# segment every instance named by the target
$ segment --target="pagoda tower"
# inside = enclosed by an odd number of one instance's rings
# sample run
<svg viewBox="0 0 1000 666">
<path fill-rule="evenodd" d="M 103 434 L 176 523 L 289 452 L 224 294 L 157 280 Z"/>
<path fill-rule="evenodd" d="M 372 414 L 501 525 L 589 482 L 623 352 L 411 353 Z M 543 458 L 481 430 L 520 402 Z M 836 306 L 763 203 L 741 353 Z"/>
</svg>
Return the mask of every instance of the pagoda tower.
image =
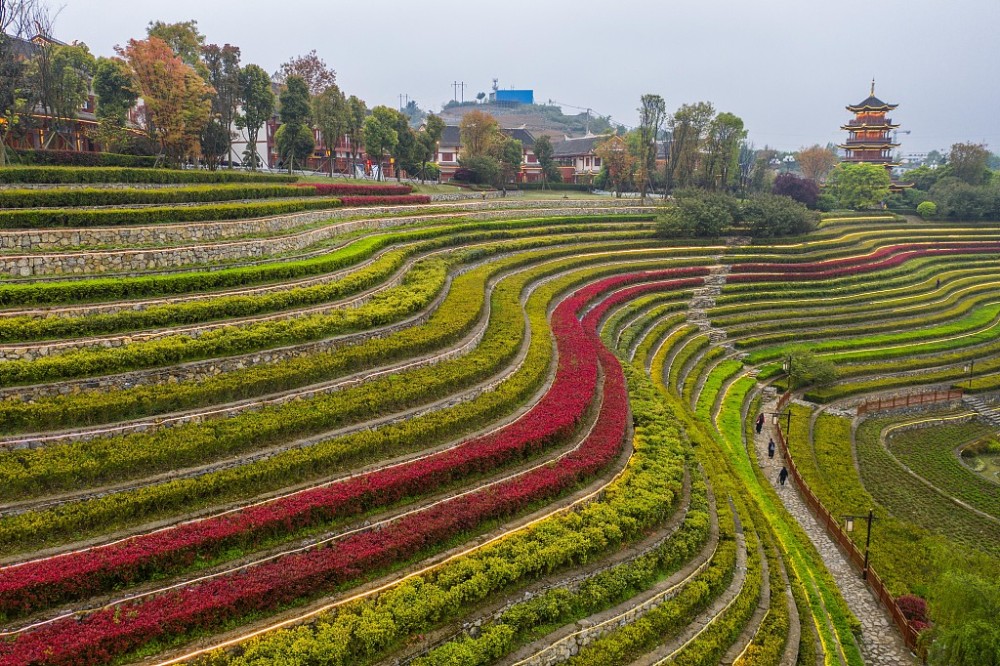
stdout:
<svg viewBox="0 0 1000 666">
<path fill-rule="evenodd" d="M 901 145 L 892 141 L 890 132 L 900 126 L 885 115 L 899 105 L 884 102 L 875 96 L 875 82 L 873 78 L 869 97 L 857 104 L 846 106 L 847 110 L 855 114 L 855 118 L 840 128 L 849 132 L 848 141 L 837 147 L 846 151 L 846 156 L 840 161 L 848 163 L 869 163 L 882 165 L 891 173 L 893 167 L 898 166 L 893 160 L 893 150 Z M 894 182 L 892 186 L 893 190 L 900 189 L 904 186 Z"/>
</svg>

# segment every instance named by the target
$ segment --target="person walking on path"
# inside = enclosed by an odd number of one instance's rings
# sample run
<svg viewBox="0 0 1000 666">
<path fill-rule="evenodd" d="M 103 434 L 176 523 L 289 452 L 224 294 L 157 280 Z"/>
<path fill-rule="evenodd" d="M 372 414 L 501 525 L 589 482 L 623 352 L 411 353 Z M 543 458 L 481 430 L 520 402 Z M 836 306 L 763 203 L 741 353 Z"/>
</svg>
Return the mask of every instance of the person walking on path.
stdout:
<svg viewBox="0 0 1000 666">
<path fill-rule="evenodd" d="M 784 486 L 788 476 L 787 468 L 783 466 L 779 473 L 779 479 L 780 485 Z"/>
<path fill-rule="evenodd" d="M 758 417 L 756 421 L 756 433 L 761 434 L 765 419 L 763 412 Z"/>
<path fill-rule="evenodd" d="M 776 448 L 773 438 L 769 438 L 768 449 L 767 447 L 768 453 L 768 457 L 773 460 Z"/>
</svg>

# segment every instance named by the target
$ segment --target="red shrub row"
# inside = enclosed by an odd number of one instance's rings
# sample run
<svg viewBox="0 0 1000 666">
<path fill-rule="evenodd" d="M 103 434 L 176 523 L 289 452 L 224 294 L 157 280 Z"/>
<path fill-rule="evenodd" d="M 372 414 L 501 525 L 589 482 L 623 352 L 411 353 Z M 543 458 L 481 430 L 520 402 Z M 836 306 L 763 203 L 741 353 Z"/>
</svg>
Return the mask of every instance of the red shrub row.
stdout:
<svg viewBox="0 0 1000 666">
<path fill-rule="evenodd" d="M 944 242 L 933 245 L 922 243 L 897 244 L 884 247 L 865 255 L 859 255 L 824 261 L 792 264 L 788 263 L 756 263 L 734 264 L 732 270 L 741 273 L 809 273 L 824 272 L 849 266 L 869 264 L 904 252 L 912 256 L 920 256 L 924 252 L 937 253 L 941 250 L 957 250 L 986 252 L 995 251 L 1000 248 L 1000 244 L 993 242 L 974 243 Z"/>
<path fill-rule="evenodd" d="M 9 568 L 0 576 L 0 611 L 10 617 L 31 613 L 70 599 L 79 599 L 190 565 L 196 557 L 209 558 L 230 547 L 250 548 L 266 538 L 336 519 L 358 514 L 372 508 L 422 494 L 426 490 L 536 454 L 542 448 L 564 439 L 574 430 L 592 396 L 596 380 L 596 365 L 571 377 L 565 367 L 559 367 L 552 389 L 525 416 L 501 430 L 469 441 L 453 449 L 423 459 L 308 490 L 234 512 L 182 524 L 108 545 Z M 655 278 L 706 273 L 704 268 L 683 268 L 630 274 L 607 279 L 580 292 L 584 302 L 623 284 Z M 674 289 L 702 284 L 700 279 L 691 279 L 649 283 L 616 293 L 602 304 L 598 318 L 610 307 L 648 291 Z M 555 330 L 564 340 L 569 331 Z"/>
<path fill-rule="evenodd" d="M 78 664 L 103 662 L 155 639 L 222 623 L 251 612 L 268 610 L 330 588 L 413 555 L 431 545 L 476 527 L 485 520 L 506 517 L 537 501 L 551 497 L 588 478 L 609 463 L 619 453 L 628 425 L 627 396 L 622 371 L 614 356 L 600 345 L 595 328 L 606 307 L 594 308 L 581 325 L 575 316 L 593 296 L 606 291 L 609 284 L 599 283 L 581 290 L 560 304 L 553 314 L 553 331 L 560 349 L 557 382 L 546 397 L 547 417 L 572 430 L 595 389 L 598 360 L 605 369 L 604 397 L 596 425 L 579 448 L 550 464 L 515 478 L 438 504 L 385 525 L 381 529 L 354 534 L 329 546 L 301 552 L 165 593 L 40 626 L 0 645 L 0 662 L 8 664 Z M 402 480 L 402 487 L 408 487 L 407 468 L 401 467 L 382 480 L 386 485 L 368 482 L 375 501 L 390 501 L 397 490 L 391 487 L 394 478 Z M 547 436 L 538 430 L 548 423 L 521 420 L 511 425 L 533 440 Z M 621 282 L 617 277 L 606 283 Z M 451 472 L 442 471 L 446 480 Z"/>
<path fill-rule="evenodd" d="M 820 280 L 855 275 L 892 268 L 919 257 L 985 253 L 1000 251 L 1000 244 L 969 244 L 953 247 L 932 248 L 900 252 L 879 261 L 875 261 L 825 270 L 817 270 L 813 272 L 790 271 L 788 266 L 780 264 L 769 264 L 774 272 L 762 273 L 748 273 L 730 274 L 727 278 L 727 282 L 757 282 L 811 280 Z M 810 265 L 817 266 L 824 262 Z"/>
<path fill-rule="evenodd" d="M 413 190 L 412 186 L 400 184 L 382 184 L 376 185 L 345 183 L 295 183 L 299 187 L 312 188 L 317 196 L 394 196 L 411 194 Z"/>
</svg>

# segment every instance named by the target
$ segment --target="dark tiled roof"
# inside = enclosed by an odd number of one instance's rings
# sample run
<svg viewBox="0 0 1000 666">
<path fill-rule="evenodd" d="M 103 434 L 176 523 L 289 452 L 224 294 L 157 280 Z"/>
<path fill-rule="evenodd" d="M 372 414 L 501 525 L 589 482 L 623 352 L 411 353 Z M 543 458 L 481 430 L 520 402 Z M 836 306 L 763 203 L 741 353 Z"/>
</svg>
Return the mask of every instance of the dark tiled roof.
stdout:
<svg viewBox="0 0 1000 666">
<path fill-rule="evenodd" d="M 570 138 L 557 142 L 553 142 L 553 157 L 560 158 L 591 154 L 598 143 L 607 138 L 605 135 L 593 135 L 582 137 Z"/>
<path fill-rule="evenodd" d="M 858 104 L 846 107 L 850 110 L 854 111 L 866 108 L 871 109 L 885 109 L 887 110 L 896 108 L 899 105 L 889 104 L 876 97 L 873 94 Z"/>
<path fill-rule="evenodd" d="M 440 144 L 444 146 L 459 146 L 461 141 L 460 132 L 460 127 L 456 125 L 446 125 L 441 135 Z M 531 148 L 534 143 L 534 137 L 530 132 L 523 128 L 513 128 L 511 129 L 502 129 L 503 134 L 513 139 L 520 140 L 524 148 Z"/>
</svg>

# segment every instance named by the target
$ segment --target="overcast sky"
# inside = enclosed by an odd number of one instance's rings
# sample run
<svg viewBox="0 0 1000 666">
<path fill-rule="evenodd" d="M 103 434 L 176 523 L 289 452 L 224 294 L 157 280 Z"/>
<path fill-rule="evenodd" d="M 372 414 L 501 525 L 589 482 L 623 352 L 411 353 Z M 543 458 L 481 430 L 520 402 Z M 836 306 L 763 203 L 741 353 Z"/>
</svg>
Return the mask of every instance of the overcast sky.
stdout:
<svg viewBox="0 0 1000 666">
<path fill-rule="evenodd" d="M 375 105 L 397 106 L 401 92 L 433 111 L 452 98 L 452 81 L 465 81 L 467 101 L 499 79 L 501 88 L 532 88 L 537 100 L 591 108 L 626 125 L 635 125 L 639 95 L 650 91 L 664 96 L 669 111 L 684 103 L 706 100 L 743 118 L 754 142 L 788 150 L 847 137 L 838 127 L 851 116 L 843 107 L 866 98 L 873 76 L 879 98 L 900 105 L 891 117 L 912 134 L 899 136 L 903 153 L 945 148 L 958 141 L 985 142 L 1000 153 L 1000 0 L 702 0 L 695 2 L 644 0 L 510 0 L 490 3 L 465 0 L 281 0 L 50 0 L 53 7 L 63 6 L 54 27 L 58 39 L 85 41 L 96 55 L 109 55 L 131 37 L 143 38 L 149 20 L 196 20 L 209 43 L 231 43 L 241 47 L 244 63 L 257 63 L 271 73 L 287 58 L 314 49 L 337 71 L 340 88 Z"/>
</svg>

